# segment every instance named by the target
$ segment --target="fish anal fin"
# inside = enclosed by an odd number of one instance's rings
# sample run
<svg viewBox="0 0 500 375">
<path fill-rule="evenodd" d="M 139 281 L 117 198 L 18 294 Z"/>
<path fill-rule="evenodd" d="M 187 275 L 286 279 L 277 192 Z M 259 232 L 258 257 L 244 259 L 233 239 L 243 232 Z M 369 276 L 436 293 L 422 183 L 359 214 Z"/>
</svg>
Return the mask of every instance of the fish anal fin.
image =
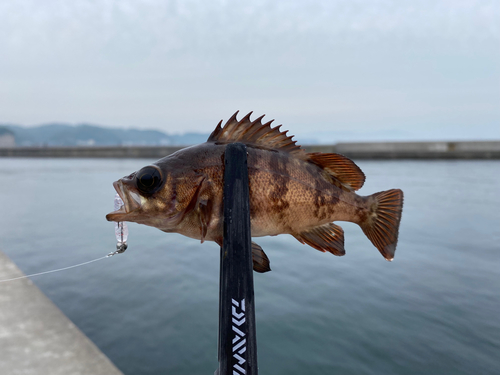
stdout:
<svg viewBox="0 0 500 375">
<path fill-rule="evenodd" d="M 365 175 L 357 165 L 350 159 L 340 154 L 332 153 L 308 153 L 309 160 L 325 170 L 328 174 L 332 176 L 343 184 L 348 186 L 351 190 L 357 190 L 361 188 L 365 181 Z"/>
<path fill-rule="evenodd" d="M 238 113 L 237 111 L 226 123 L 222 128 L 220 123 L 219 123 L 206 142 L 213 142 L 223 144 L 238 142 L 266 149 L 278 150 L 290 153 L 300 157 L 306 160 L 306 152 L 293 140 L 293 136 L 287 136 L 286 132 L 280 132 L 280 126 L 273 128 L 271 126 L 272 121 L 262 124 L 263 115 L 253 121 L 250 120 L 251 112 L 238 121 L 236 117 Z"/>
<path fill-rule="evenodd" d="M 252 247 L 252 251 L 253 269 L 256 272 L 263 273 L 271 271 L 270 264 L 270 262 L 267 256 L 261 247 L 257 244 L 253 242 L 251 243 Z"/>
<path fill-rule="evenodd" d="M 341 227 L 332 223 L 327 223 L 310 229 L 293 236 L 300 242 L 308 245 L 322 252 L 329 252 L 337 256 L 341 256 L 345 255 L 344 242 L 344 233 Z"/>
</svg>

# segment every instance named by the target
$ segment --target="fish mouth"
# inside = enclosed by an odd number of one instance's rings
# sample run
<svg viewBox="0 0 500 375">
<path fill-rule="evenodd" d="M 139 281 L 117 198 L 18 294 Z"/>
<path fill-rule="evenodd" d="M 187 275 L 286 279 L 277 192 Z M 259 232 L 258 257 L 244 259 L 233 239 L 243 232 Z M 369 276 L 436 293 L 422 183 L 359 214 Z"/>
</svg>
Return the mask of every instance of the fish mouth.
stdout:
<svg viewBox="0 0 500 375">
<path fill-rule="evenodd" d="M 113 182 L 113 186 L 118 194 L 122 200 L 124 204 L 121 208 L 106 215 L 106 219 L 109 221 L 121 222 L 122 221 L 130 221 L 130 217 L 141 208 L 141 200 L 139 194 L 130 190 L 126 185 L 125 186 L 122 179 L 117 181 Z"/>
</svg>

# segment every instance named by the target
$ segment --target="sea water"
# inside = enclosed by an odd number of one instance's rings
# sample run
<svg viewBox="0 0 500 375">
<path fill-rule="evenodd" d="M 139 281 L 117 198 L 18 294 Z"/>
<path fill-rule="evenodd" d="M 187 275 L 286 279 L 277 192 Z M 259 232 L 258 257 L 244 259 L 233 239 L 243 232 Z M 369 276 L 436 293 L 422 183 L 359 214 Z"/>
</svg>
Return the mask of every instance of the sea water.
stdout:
<svg viewBox="0 0 500 375">
<path fill-rule="evenodd" d="M 346 255 L 341 257 L 319 252 L 286 235 L 253 239 L 261 245 L 271 260 L 272 273 L 254 275 L 259 370 L 261 374 L 318 374 L 499 374 L 500 361 L 500 161 L 357 161 L 368 179 L 359 193 L 365 195 L 392 188 L 400 188 L 406 193 L 398 247 L 393 263 L 385 261 L 356 225 L 344 222 Z M 212 374 L 217 367 L 219 248 L 213 243 L 205 243 L 131 223 L 127 252 L 102 261 L 71 270 L 32 278 L 42 290 L 125 374 L 172 374 L 181 375 Z M 105 220 L 105 215 L 113 210 L 113 181 L 148 164 L 151 160 L 77 159 L 2 159 L 0 163 L 0 248 L 27 274 L 63 267 L 101 257 L 117 248 L 112 224 Z"/>
</svg>

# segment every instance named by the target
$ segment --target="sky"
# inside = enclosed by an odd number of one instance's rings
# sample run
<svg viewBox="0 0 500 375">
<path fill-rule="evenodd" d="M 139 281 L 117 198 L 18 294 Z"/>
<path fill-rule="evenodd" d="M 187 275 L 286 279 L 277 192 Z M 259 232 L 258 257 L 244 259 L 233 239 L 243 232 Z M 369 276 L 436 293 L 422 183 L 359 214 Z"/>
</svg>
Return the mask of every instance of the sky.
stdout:
<svg viewBox="0 0 500 375">
<path fill-rule="evenodd" d="M 254 117 L 264 114 L 302 141 L 315 140 L 323 142 L 363 140 L 500 139 L 500 1 L 430 0 L 412 1 L 390 0 L 233 1 L 103 0 L 99 1 L 3 0 L 0 4 L 0 122 L 30 126 L 46 123 L 89 123 L 112 127 L 156 129 L 171 133 L 210 132 L 220 120 L 226 120 L 238 109 L 242 115 L 254 110 Z"/>
</svg>

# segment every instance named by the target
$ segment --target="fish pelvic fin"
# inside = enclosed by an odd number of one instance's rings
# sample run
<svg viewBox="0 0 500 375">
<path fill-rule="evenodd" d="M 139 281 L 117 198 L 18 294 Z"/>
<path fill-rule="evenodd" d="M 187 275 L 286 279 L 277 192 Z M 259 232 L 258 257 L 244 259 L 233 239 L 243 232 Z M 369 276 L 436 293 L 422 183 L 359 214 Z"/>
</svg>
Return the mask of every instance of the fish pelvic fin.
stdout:
<svg viewBox="0 0 500 375">
<path fill-rule="evenodd" d="M 327 177 L 334 178 L 332 182 L 336 185 L 344 185 L 339 187 L 343 187 L 350 191 L 360 189 L 363 185 L 365 181 L 365 175 L 357 165 L 350 159 L 340 154 L 332 153 L 308 153 L 309 160 L 324 170 L 329 176 Z"/>
<path fill-rule="evenodd" d="M 293 236 L 300 242 L 308 245 L 322 252 L 329 252 L 337 256 L 341 256 L 345 255 L 344 242 L 344 233 L 341 227 L 332 223 L 327 223 L 310 229 Z"/>
<path fill-rule="evenodd" d="M 263 273 L 271 271 L 269 258 L 267 256 L 261 247 L 257 244 L 253 242 L 251 243 L 252 247 L 252 251 L 253 269 L 254 271 L 259 273 Z"/>
<path fill-rule="evenodd" d="M 260 273 L 265 273 L 271 271 L 270 265 L 270 261 L 269 259 L 263 250 L 259 245 L 252 241 L 251 245 L 253 268 L 254 271 Z M 214 241 L 217 243 L 221 248 L 223 245 L 223 239 L 221 238 Z"/>
<path fill-rule="evenodd" d="M 366 219 L 360 225 L 365 234 L 388 262 L 393 260 L 398 238 L 398 232 L 402 214 L 403 198 L 403 192 L 399 189 L 392 189 L 386 191 L 375 193 L 367 198 L 369 212 Z"/>
<path fill-rule="evenodd" d="M 262 124 L 263 115 L 254 120 L 250 120 L 251 112 L 238 121 L 237 118 L 238 111 L 231 116 L 224 126 L 222 126 L 222 120 L 217 126 L 206 141 L 221 144 L 227 144 L 236 142 L 240 142 L 247 145 L 251 145 L 265 149 L 278 150 L 293 154 L 304 159 L 307 158 L 305 151 L 293 140 L 293 136 L 288 136 L 286 131 L 281 133 L 280 129 L 281 125 L 272 128 L 271 124 L 274 120 Z"/>
</svg>

